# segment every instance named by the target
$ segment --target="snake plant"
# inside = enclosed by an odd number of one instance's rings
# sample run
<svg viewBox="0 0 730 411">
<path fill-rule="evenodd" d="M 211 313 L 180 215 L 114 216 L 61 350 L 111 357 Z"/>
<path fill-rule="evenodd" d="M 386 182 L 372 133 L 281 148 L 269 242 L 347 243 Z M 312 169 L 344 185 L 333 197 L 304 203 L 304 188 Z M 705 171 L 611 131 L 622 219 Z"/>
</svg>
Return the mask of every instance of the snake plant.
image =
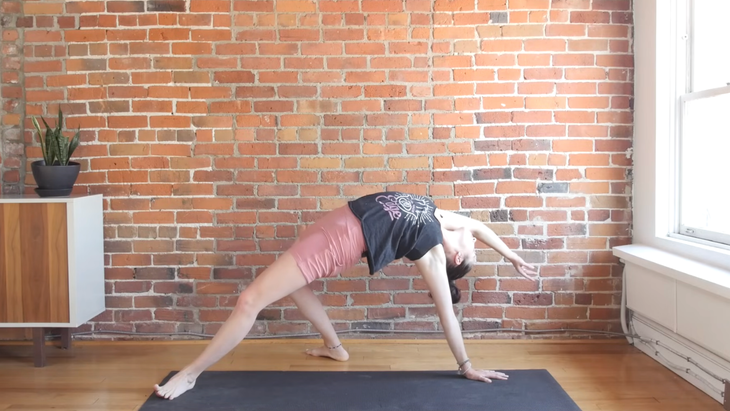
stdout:
<svg viewBox="0 0 730 411">
<path fill-rule="evenodd" d="M 55 128 L 51 128 L 43 117 L 41 118 L 46 128 L 46 132 L 44 137 L 38 122 L 35 117 L 32 117 L 32 121 L 38 133 L 44 160 L 46 165 L 61 165 L 65 166 L 69 164 L 70 157 L 78 146 L 80 141 L 80 130 L 77 130 L 76 134 L 70 139 L 62 134 L 63 121 L 63 113 L 59 106 L 58 121 Z"/>
</svg>

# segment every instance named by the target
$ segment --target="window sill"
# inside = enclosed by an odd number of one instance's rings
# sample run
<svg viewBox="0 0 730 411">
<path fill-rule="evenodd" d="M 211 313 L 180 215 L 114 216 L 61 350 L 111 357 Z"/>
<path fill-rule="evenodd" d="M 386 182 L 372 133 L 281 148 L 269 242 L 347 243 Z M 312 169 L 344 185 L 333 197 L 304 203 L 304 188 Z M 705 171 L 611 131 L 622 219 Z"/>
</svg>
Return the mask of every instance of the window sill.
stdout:
<svg viewBox="0 0 730 411">
<path fill-rule="evenodd" d="M 649 246 L 638 244 L 613 247 L 613 254 L 626 262 L 632 263 L 711 293 L 730 299 L 730 271 L 681 256 Z"/>
</svg>

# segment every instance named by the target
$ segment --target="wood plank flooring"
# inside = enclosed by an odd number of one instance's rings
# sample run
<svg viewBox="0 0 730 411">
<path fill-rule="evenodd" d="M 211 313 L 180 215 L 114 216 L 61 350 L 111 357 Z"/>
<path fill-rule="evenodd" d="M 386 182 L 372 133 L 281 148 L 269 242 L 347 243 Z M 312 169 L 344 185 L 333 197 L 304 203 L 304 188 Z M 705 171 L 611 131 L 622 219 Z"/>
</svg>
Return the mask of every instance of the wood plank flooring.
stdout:
<svg viewBox="0 0 730 411">
<path fill-rule="evenodd" d="M 27 411 L 56 410 L 133 411 L 138 409 L 152 392 L 152 386 L 173 370 L 178 370 L 203 350 L 207 341 L 181 341 L 159 342 L 135 341 L 75 341 L 70 351 L 48 346 L 48 367 L 33 368 L 31 345 L 16 343 L 0 343 L 0 410 L 22 410 Z M 579 406 L 584 411 L 722 411 L 722 405 L 622 340 L 595 340 L 587 341 L 557 340 L 466 340 L 467 350 L 476 367 L 505 370 L 514 369 L 547 369 Z M 303 350 L 319 345 L 320 340 L 246 340 L 210 370 L 238 370 L 355 371 L 456 369 L 445 340 L 345 340 L 344 344 L 351 354 L 350 362 L 342 363 L 303 355 Z"/>
</svg>

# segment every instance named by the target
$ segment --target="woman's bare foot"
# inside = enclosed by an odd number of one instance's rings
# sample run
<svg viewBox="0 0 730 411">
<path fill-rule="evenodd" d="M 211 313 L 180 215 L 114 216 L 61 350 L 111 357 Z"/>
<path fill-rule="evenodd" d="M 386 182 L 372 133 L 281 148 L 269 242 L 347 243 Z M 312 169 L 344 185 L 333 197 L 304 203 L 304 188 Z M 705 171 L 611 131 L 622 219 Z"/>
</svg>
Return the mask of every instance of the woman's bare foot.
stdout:
<svg viewBox="0 0 730 411">
<path fill-rule="evenodd" d="M 155 384 L 154 388 L 156 393 L 159 397 L 171 400 L 181 395 L 194 387 L 196 378 L 183 370 L 172 377 L 167 383 L 162 386 Z"/>
<path fill-rule="evenodd" d="M 325 346 L 320 347 L 312 349 L 306 350 L 306 354 L 313 356 L 320 357 L 327 357 L 333 359 L 337 361 L 347 361 L 349 358 L 349 354 L 341 345 L 336 348 L 332 349 Z"/>
</svg>

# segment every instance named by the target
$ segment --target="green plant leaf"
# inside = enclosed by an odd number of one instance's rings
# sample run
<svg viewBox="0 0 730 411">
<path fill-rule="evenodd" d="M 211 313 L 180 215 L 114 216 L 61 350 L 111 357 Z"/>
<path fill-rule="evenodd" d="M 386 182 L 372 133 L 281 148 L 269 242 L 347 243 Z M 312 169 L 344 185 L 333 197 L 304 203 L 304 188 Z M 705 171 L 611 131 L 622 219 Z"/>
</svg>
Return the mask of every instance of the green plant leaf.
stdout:
<svg viewBox="0 0 730 411">
<path fill-rule="evenodd" d="M 48 129 L 47 132 L 46 142 L 47 152 L 47 156 L 46 165 L 54 165 L 56 158 L 56 151 L 57 144 L 56 140 L 48 136 L 52 134 L 52 130 Z"/>
<path fill-rule="evenodd" d="M 58 122 L 56 128 L 56 135 L 59 136 L 61 135 L 61 132 L 63 124 L 63 114 L 59 103 L 58 114 Z"/>
<path fill-rule="evenodd" d="M 59 154 L 58 154 L 60 165 L 68 165 L 69 159 L 69 139 L 64 136 L 60 136 L 59 140 Z"/>
<path fill-rule="evenodd" d="M 80 128 L 79 128 L 70 143 L 68 155 L 70 160 L 70 158 L 73 153 L 80 143 Z"/>
<path fill-rule="evenodd" d="M 42 130 L 41 130 L 38 122 L 35 116 L 32 116 L 32 122 L 35 128 L 38 132 L 39 133 L 39 137 L 42 137 Z M 40 139 L 42 144 L 43 140 L 44 139 L 39 138 L 39 141 Z"/>
<path fill-rule="evenodd" d="M 46 140 L 43 135 L 42 131 L 36 118 L 33 115 L 32 120 L 32 122 L 38 133 L 38 138 L 41 145 L 41 150 L 43 155 L 44 161 L 48 162 L 47 161 L 46 144 L 45 142 Z"/>
<path fill-rule="evenodd" d="M 43 122 L 46 127 L 46 138 L 45 136 L 46 144 L 46 151 L 44 154 L 44 159 L 47 165 L 53 165 L 55 161 L 56 155 L 57 142 L 56 136 L 54 132 L 50 127 L 43 117 L 41 117 Z"/>
<path fill-rule="evenodd" d="M 61 135 L 57 135 L 55 141 L 56 145 L 55 150 L 56 157 L 59 163 L 59 164 L 64 165 L 63 163 L 62 152 L 62 138 L 66 138 Z"/>
</svg>

